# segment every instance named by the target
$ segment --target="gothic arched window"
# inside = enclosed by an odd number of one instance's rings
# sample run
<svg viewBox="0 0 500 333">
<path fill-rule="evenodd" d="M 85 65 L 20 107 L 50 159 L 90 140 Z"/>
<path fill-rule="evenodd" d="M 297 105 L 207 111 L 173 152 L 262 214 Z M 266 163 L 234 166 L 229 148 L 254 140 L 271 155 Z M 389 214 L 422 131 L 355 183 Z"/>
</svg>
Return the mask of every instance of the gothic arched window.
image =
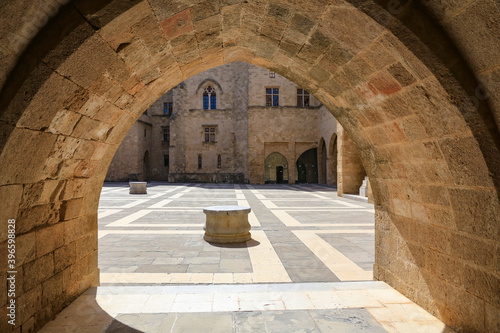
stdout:
<svg viewBox="0 0 500 333">
<path fill-rule="evenodd" d="M 205 88 L 203 95 L 203 109 L 216 109 L 216 94 L 215 89 L 211 86 L 210 85 Z"/>
</svg>

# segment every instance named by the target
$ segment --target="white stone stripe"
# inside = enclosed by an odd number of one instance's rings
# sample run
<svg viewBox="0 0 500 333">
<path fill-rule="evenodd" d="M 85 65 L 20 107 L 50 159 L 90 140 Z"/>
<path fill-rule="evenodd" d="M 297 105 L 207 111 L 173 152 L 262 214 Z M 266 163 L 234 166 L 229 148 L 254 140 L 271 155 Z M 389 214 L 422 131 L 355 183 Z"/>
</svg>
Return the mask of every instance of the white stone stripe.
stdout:
<svg viewBox="0 0 500 333">
<path fill-rule="evenodd" d="M 264 200 L 269 199 L 267 198 L 262 194 L 258 193 L 254 193 L 254 195 L 255 195 L 257 199 L 262 200 Z"/>
<path fill-rule="evenodd" d="M 143 217 L 151 212 L 151 210 L 140 210 L 114 222 L 107 225 L 105 226 L 110 227 L 112 227 L 125 226 L 138 219 L 142 217 Z"/>
<path fill-rule="evenodd" d="M 249 223 L 251 226 L 252 227 L 260 227 L 261 225 L 256 216 L 254 212 L 252 211 L 251 211 L 248 216 Z"/>
<path fill-rule="evenodd" d="M 253 268 L 252 279 L 253 283 L 266 282 L 292 282 L 271 243 L 263 230 L 251 230 L 253 242 L 252 240 L 247 242 L 249 254 Z M 255 241 L 261 244 L 255 244 Z"/>
<path fill-rule="evenodd" d="M 130 208 L 146 202 L 150 200 L 151 199 L 142 199 L 138 200 L 134 201 L 136 202 L 132 202 L 121 207 L 122 208 Z"/>
<path fill-rule="evenodd" d="M 148 207 L 149 208 L 162 208 L 169 203 L 173 201 L 170 199 L 166 199 L 164 200 L 163 200 L 159 202 Z"/>
<path fill-rule="evenodd" d="M 272 213 L 285 225 L 289 227 L 348 227 L 374 227 L 374 223 L 302 223 L 290 215 L 284 210 L 271 210 Z M 341 210 L 344 211 L 358 211 L 356 210 Z M 307 210 L 310 211 L 318 211 L 316 210 Z M 293 211 L 299 211 L 298 209 Z"/>
<path fill-rule="evenodd" d="M 232 197 L 229 197 L 225 198 L 181 198 L 175 201 L 178 202 L 190 202 L 209 201 L 235 201 L 239 199 L 237 198 Z M 245 197 L 241 199 L 246 199 Z"/>
<path fill-rule="evenodd" d="M 190 187 L 184 190 L 179 193 L 175 194 L 169 198 L 172 198 L 170 199 L 179 198 L 185 194 L 195 189 L 196 185 L 194 187 Z"/>
<path fill-rule="evenodd" d="M 277 206 L 270 200 L 261 200 L 261 201 L 265 206 L 267 208 L 278 208 L 278 206 Z"/>
<path fill-rule="evenodd" d="M 312 193 L 311 195 L 320 199 L 328 199 L 326 200 L 332 199 L 319 194 Z"/>
<path fill-rule="evenodd" d="M 244 206 L 248 207 L 250 206 L 247 200 L 245 199 L 243 200 L 237 200 L 237 205 L 240 206 Z"/>
<path fill-rule="evenodd" d="M 291 216 L 285 211 L 283 211 L 271 210 L 272 213 L 284 224 L 289 227 L 293 227 L 302 226 L 302 224 L 297 220 Z"/>
<path fill-rule="evenodd" d="M 273 208 L 273 210 L 280 210 L 294 212 L 306 212 L 310 211 L 317 212 L 368 212 L 372 213 L 376 212 L 372 209 L 356 209 L 348 208 L 326 207 L 304 207 L 300 208 L 296 207 L 275 207 L 277 208 Z"/>
<path fill-rule="evenodd" d="M 365 208 L 365 207 L 357 205 L 347 202 L 339 200 L 331 200 L 334 202 L 348 207 L 355 208 Z"/>
<path fill-rule="evenodd" d="M 335 212 L 333 211 L 346 212 L 373 212 L 373 209 L 372 209 L 361 207 L 358 209 L 339 207 L 326 206 L 314 207 L 310 206 L 298 207 L 284 207 L 286 206 L 279 207 L 275 205 L 275 207 L 270 207 L 268 208 L 285 210 L 302 211 L 306 212 L 309 211 L 330 211 Z"/>
<path fill-rule="evenodd" d="M 109 194 L 110 193 L 122 191 L 129 190 L 128 186 L 127 188 L 121 188 L 109 190 L 105 191 L 106 194 Z"/>
<path fill-rule="evenodd" d="M 333 247 L 327 242 L 317 235 L 318 231 L 301 230 L 301 231 L 293 230 L 292 232 L 330 269 L 341 281 L 348 281 L 373 280 L 373 272 L 364 270 L 349 259 Z M 335 231 L 321 231 L 321 233 L 360 233 L 360 230 L 337 230 Z M 374 231 L 363 230 L 362 233 L 373 233 Z"/>
<path fill-rule="evenodd" d="M 160 197 L 168 193 L 164 192 L 163 193 L 159 193 L 149 196 L 150 199 L 152 199 Z"/>
<path fill-rule="evenodd" d="M 119 209 L 111 209 L 109 210 L 108 210 L 98 213 L 98 219 L 100 219 L 111 215 L 119 212 L 123 210 Z"/>
<path fill-rule="evenodd" d="M 136 201 L 137 199 L 138 198 L 130 197 L 105 197 L 100 199 L 100 203 L 102 201 Z"/>
</svg>

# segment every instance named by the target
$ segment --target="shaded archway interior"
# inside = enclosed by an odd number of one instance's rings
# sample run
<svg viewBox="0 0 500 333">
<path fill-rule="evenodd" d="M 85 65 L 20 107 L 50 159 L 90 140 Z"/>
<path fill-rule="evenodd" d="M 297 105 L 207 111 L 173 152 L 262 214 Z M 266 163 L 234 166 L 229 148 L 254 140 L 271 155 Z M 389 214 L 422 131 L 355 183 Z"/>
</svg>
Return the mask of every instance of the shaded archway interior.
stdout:
<svg viewBox="0 0 500 333">
<path fill-rule="evenodd" d="M 463 329 L 487 329 L 495 324 L 491 316 L 499 310 L 499 269 L 491 270 L 498 257 L 500 227 L 498 193 L 499 165 L 496 97 L 479 101 L 477 108 L 467 95 L 474 87 L 476 67 L 461 66 L 465 62 L 455 47 L 447 54 L 451 62 L 445 62 L 433 42 L 421 36 L 426 30 L 447 37 L 439 25 L 419 7 L 423 19 L 417 23 L 406 14 L 417 5 L 412 2 L 397 16 L 368 0 L 359 8 L 346 2 L 330 4 L 319 2 L 304 9 L 291 3 L 246 2 L 220 6 L 212 3 L 171 4 L 113 1 L 104 3 L 75 1 L 66 5 L 33 39 L 6 80 L 0 96 L 1 156 L 0 197 L 10 199 L 3 215 L 19 220 L 18 232 L 25 245 L 36 244 L 18 263 L 27 277 L 20 297 L 31 297 L 48 285 L 59 285 L 59 291 L 44 298 L 45 307 L 33 308 L 19 319 L 23 323 L 42 311 L 51 313 L 37 322 L 42 323 L 90 285 L 97 283 L 97 207 L 100 188 L 113 155 L 128 130 L 143 111 L 161 95 L 185 79 L 210 68 L 234 61 L 244 61 L 275 71 L 305 88 L 323 103 L 343 126 L 356 145 L 371 183 L 377 209 L 375 278 L 386 281 L 451 326 Z M 459 66 L 450 65 L 457 58 Z"/>
</svg>

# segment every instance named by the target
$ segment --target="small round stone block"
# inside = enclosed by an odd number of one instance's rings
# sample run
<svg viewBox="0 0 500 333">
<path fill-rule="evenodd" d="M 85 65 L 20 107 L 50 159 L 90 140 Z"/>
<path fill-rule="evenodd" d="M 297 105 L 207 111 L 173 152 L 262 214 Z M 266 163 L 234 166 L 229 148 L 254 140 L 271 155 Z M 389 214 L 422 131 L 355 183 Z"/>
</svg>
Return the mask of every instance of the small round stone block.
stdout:
<svg viewBox="0 0 500 333">
<path fill-rule="evenodd" d="M 251 227 L 248 221 L 248 215 L 251 211 L 251 207 L 241 206 L 212 206 L 210 207 L 206 207 L 202 210 L 206 215 L 205 233 L 204 238 L 207 242 L 224 244 L 222 243 L 238 243 L 245 242 L 251 239 L 250 231 Z"/>
</svg>

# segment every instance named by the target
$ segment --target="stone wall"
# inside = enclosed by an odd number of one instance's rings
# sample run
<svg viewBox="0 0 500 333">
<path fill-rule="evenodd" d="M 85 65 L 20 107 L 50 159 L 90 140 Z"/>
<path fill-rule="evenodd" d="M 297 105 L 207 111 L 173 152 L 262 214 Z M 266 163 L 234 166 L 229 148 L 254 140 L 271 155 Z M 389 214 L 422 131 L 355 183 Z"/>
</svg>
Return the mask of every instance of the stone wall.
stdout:
<svg viewBox="0 0 500 333">
<path fill-rule="evenodd" d="M 289 172 L 288 179 L 290 184 L 295 183 L 296 177 L 295 168 L 295 164 L 298 158 L 306 149 L 299 145 L 304 144 L 309 148 L 317 147 L 317 109 L 309 109 L 286 107 L 250 107 L 248 111 L 249 125 L 249 149 L 250 183 L 261 184 L 265 183 L 265 178 L 264 174 L 265 170 L 264 162 L 267 156 L 272 153 L 277 152 L 283 155 L 287 159 Z"/>
<path fill-rule="evenodd" d="M 151 156 L 151 151 L 152 136 L 154 135 L 153 128 L 146 115 L 142 115 L 140 119 L 134 124 L 120 145 L 111 163 L 106 176 L 106 181 L 127 181 L 136 177 L 141 180 L 145 180 L 144 158 L 147 151 L 149 156 Z"/>
</svg>

